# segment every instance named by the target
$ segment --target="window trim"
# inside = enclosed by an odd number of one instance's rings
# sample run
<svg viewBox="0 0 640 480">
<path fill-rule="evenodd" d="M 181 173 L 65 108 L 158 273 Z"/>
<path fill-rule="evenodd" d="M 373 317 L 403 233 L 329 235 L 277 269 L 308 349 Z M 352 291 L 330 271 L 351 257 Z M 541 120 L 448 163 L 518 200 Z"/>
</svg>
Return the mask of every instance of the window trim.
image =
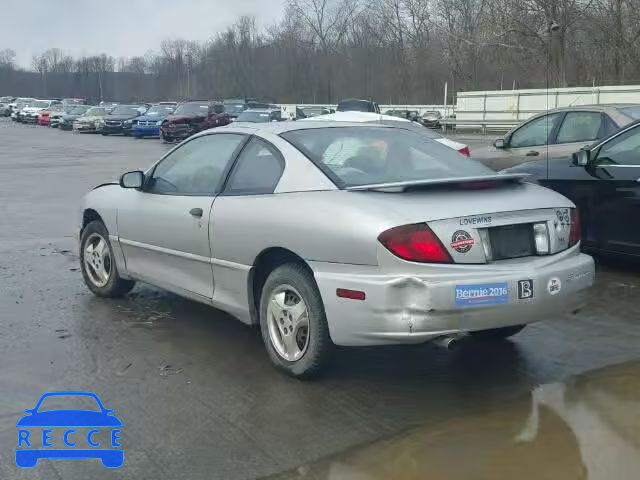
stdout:
<svg viewBox="0 0 640 480">
<path fill-rule="evenodd" d="M 621 128 L 618 132 L 616 132 L 610 137 L 601 142 L 591 149 L 594 154 L 593 163 L 593 167 L 598 168 L 618 168 L 622 167 L 631 168 L 640 168 L 640 164 L 611 164 L 603 165 L 598 162 L 602 149 L 613 141 L 614 141 L 626 133 L 636 129 L 640 129 L 640 123 Z"/>
<path fill-rule="evenodd" d="M 542 115 L 529 119 L 510 134 L 508 140 L 508 148 L 530 148 L 541 147 L 550 145 L 555 144 L 556 135 L 560 125 L 561 125 L 567 112 L 561 111 L 559 112 L 546 112 Z M 536 145 L 518 146 L 512 146 L 511 142 L 514 134 L 520 130 L 524 128 L 534 121 L 535 121 L 546 116 L 557 115 L 555 114 L 559 115 L 560 121 L 550 130 L 548 134 L 546 143 Z"/>
<path fill-rule="evenodd" d="M 601 138 L 604 133 L 605 125 L 605 120 L 603 112 L 587 110 L 573 110 L 564 112 L 562 119 L 555 133 L 553 140 L 553 145 L 565 145 L 575 143 L 590 142 L 594 142 Z M 596 138 L 592 139 L 581 140 L 562 142 L 558 142 L 557 138 L 563 125 L 567 118 L 571 113 L 582 113 L 599 114 L 600 118 L 600 125 L 598 130 L 596 134 Z"/>
<path fill-rule="evenodd" d="M 157 161 L 145 175 L 145 180 L 141 192 L 156 195 L 192 197 L 214 197 L 218 195 L 222 192 L 226 182 L 227 177 L 239 154 L 243 149 L 250 137 L 249 135 L 237 132 L 213 132 L 198 136 L 194 136 L 188 139 L 169 151 Z M 236 148 L 230 158 L 222 172 L 221 178 L 213 191 L 205 194 L 182 193 L 178 192 L 154 192 L 149 190 L 149 185 L 158 166 L 171 155 L 181 149 L 186 145 L 195 140 L 214 135 L 236 135 L 244 138 Z"/>
<path fill-rule="evenodd" d="M 219 194 L 221 196 L 244 196 L 267 195 L 275 194 L 274 193 L 284 173 L 286 166 L 286 162 L 282 153 L 272 142 L 258 135 L 250 135 L 242 147 L 233 160 L 232 165 L 228 172 L 227 172 Z M 280 174 L 271 192 L 229 192 L 229 183 L 235 171 L 242 154 L 254 138 L 257 141 L 261 141 L 275 151 L 275 155 L 281 167 Z"/>
</svg>

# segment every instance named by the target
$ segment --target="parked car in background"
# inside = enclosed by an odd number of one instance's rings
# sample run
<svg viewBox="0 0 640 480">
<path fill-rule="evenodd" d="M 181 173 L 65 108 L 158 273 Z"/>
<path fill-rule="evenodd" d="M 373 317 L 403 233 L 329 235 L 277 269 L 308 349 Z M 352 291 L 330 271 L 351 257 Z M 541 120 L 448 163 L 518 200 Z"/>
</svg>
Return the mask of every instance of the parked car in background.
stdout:
<svg viewBox="0 0 640 480">
<path fill-rule="evenodd" d="M 419 120 L 425 127 L 432 128 L 441 128 L 442 115 L 439 111 L 433 110 L 431 111 L 427 111 L 423 113 Z"/>
<path fill-rule="evenodd" d="M 166 102 L 152 105 L 147 112 L 143 115 L 134 119 L 131 128 L 131 135 L 137 138 L 150 137 L 148 136 L 158 137 L 160 134 L 160 128 L 163 121 L 175 111 L 177 105 L 172 103 Z"/>
<path fill-rule="evenodd" d="M 50 121 L 50 127 L 54 128 L 58 127 L 61 130 L 67 130 L 69 131 L 73 129 L 74 122 L 83 115 L 85 115 L 92 107 L 88 105 L 67 105 L 64 112 L 58 112 L 52 115 Z"/>
<path fill-rule="evenodd" d="M 418 121 L 418 113 L 419 112 L 405 109 L 392 109 L 387 111 L 383 114 L 387 115 L 400 118 L 407 120 L 414 121 Z"/>
<path fill-rule="evenodd" d="M 82 105 L 86 104 L 86 100 L 81 98 L 63 98 L 61 102 L 65 105 Z"/>
<path fill-rule="evenodd" d="M 244 111 L 237 117 L 236 122 L 263 123 L 275 121 L 282 121 L 282 112 L 280 108 L 275 109 L 249 109 Z"/>
<path fill-rule="evenodd" d="M 95 106 L 88 109 L 86 113 L 76 118 L 73 122 L 73 130 L 77 132 L 86 133 L 95 133 L 101 127 L 104 117 L 109 114 L 110 108 L 102 106 Z M 66 129 L 62 124 L 61 126 Z"/>
<path fill-rule="evenodd" d="M 311 107 L 305 107 L 301 108 L 301 109 L 307 118 L 310 118 L 335 112 L 330 109 L 326 107 L 309 106 Z"/>
<path fill-rule="evenodd" d="M 65 105 L 61 103 L 56 103 L 45 109 L 39 112 L 37 119 L 37 124 L 43 126 L 50 126 L 51 116 L 56 113 L 62 114 L 64 113 Z"/>
<path fill-rule="evenodd" d="M 38 117 L 41 112 L 46 110 L 54 105 L 61 105 L 61 100 L 37 100 L 32 102 L 27 106 L 20 111 L 19 120 L 24 123 L 31 123 L 36 124 L 38 120 Z"/>
<path fill-rule="evenodd" d="M 27 107 L 31 106 L 31 105 L 38 100 L 34 99 L 33 100 L 23 101 L 16 102 L 12 110 L 11 117 L 12 121 L 17 121 L 15 122 L 21 123 L 23 119 L 23 115 L 22 111 Z"/>
<path fill-rule="evenodd" d="M 16 97 L 6 96 L 2 97 L 0 97 L 0 116 L 6 117 L 10 116 L 11 112 L 11 109 L 10 104 L 15 101 Z"/>
<path fill-rule="evenodd" d="M 337 106 L 337 112 L 354 111 L 377 113 L 380 113 L 380 109 L 377 103 L 369 100 L 355 99 L 347 99 L 339 102 Z"/>
<path fill-rule="evenodd" d="M 640 121 L 634 121 L 613 134 L 586 147 L 563 159 L 548 161 L 541 159 L 521 164 L 502 171 L 508 173 L 525 173 L 530 175 L 530 180 L 559 192 L 573 201 L 579 209 L 582 230 L 583 246 L 592 251 L 633 256 L 640 260 Z"/>
<path fill-rule="evenodd" d="M 558 108 L 536 115 L 522 123 L 494 142 L 493 146 L 475 150 L 473 158 L 496 170 L 500 170 L 532 160 L 564 160 L 577 150 L 607 136 L 640 117 L 640 105 L 634 104 L 599 104 Z"/>
<path fill-rule="evenodd" d="M 264 344 L 272 364 L 294 377 L 305 377 L 318 373 L 331 357 L 332 344 L 347 346 L 412 344 L 470 334 L 479 339 L 503 339 L 516 334 L 531 323 L 578 310 L 584 305 L 594 278 L 594 260 L 580 251 L 579 227 L 572 201 L 548 189 L 521 181 L 523 176 L 499 174 L 416 132 L 384 125 L 305 121 L 248 125 L 240 123 L 201 133 L 167 153 L 146 171 L 131 171 L 121 176 L 119 183 L 105 183 L 87 193 L 79 218 L 79 262 L 86 286 L 98 297 L 117 297 L 128 293 L 138 279 L 226 311 L 245 323 L 260 326 Z M 564 220 L 560 229 L 552 226 L 559 216 Z"/>
<path fill-rule="evenodd" d="M 447 138 L 432 130 L 427 128 L 416 122 L 412 122 L 402 118 L 366 112 L 335 112 L 337 113 L 320 116 L 304 121 L 321 121 L 344 122 L 361 123 L 384 124 L 413 131 L 453 149 L 465 156 L 470 156 L 470 150 L 468 145 Z"/>
<path fill-rule="evenodd" d="M 97 122 L 98 128 L 98 132 L 105 136 L 115 134 L 122 134 L 126 136 L 130 135 L 134 120 L 145 114 L 148 108 L 146 105 L 136 104 L 124 105 L 126 104 L 119 104 L 108 114 Z"/>
<path fill-rule="evenodd" d="M 13 121 L 17 121 L 17 112 L 23 108 L 28 104 L 36 99 L 28 97 L 18 97 L 12 102 L 8 104 L 9 110 L 8 116 L 10 116 Z"/>
<path fill-rule="evenodd" d="M 198 132 L 220 126 L 228 125 L 231 121 L 232 117 L 225 109 L 227 108 L 220 103 L 205 101 L 196 101 L 182 104 L 173 113 L 164 120 L 161 126 L 161 138 L 167 142 L 173 142 L 185 139 Z"/>
</svg>

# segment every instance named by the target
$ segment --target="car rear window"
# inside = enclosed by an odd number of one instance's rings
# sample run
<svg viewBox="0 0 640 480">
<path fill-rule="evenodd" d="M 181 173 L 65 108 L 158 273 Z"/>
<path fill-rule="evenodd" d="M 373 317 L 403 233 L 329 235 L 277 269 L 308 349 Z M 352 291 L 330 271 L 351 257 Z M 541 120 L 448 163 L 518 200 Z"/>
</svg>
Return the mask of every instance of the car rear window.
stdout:
<svg viewBox="0 0 640 480">
<path fill-rule="evenodd" d="M 423 135 L 399 128 L 363 127 L 330 127 L 286 132 L 280 135 L 301 151 L 330 177 L 338 186 L 343 187 L 395 182 L 490 175 L 496 174 L 492 170 Z"/>
<path fill-rule="evenodd" d="M 640 119 L 640 106 L 635 106 L 631 107 L 624 107 L 620 109 L 623 113 L 630 117 L 634 119 Z"/>
</svg>

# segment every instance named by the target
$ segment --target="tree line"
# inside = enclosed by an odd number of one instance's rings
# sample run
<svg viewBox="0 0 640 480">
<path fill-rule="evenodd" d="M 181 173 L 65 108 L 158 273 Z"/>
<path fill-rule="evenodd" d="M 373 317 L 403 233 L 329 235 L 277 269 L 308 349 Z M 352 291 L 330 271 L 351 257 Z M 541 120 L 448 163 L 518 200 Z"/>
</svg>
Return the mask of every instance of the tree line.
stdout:
<svg viewBox="0 0 640 480">
<path fill-rule="evenodd" d="M 73 58 L 55 47 L 33 57 L 31 69 L 17 68 L 13 49 L 0 50 L 0 95 L 51 97 L 82 97 L 91 100 L 139 101 L 201 99 L 249 96 L 281 103 L 333 103 L 345 97 L 371 98 L 381 103 L 400 104 L 442 103 L 444 82 L 448 83 L 451 101 L 456 91 L 640 83 L 640 0 L 287 0 L 284 17 L 275 25 L 259 28 L 254 17 L 244 16 L 203 44 L 183 39 L 161 41 L 157 51 L 129 58 L 118 58 L 105 54 Z"/>
</svg>

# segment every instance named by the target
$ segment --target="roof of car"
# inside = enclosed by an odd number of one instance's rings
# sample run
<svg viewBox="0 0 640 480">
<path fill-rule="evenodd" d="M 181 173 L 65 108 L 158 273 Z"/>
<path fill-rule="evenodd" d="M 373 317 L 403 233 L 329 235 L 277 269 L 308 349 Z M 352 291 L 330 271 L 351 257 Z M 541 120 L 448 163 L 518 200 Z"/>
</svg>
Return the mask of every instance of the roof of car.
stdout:
<svg viewBox="0 0 640 480">
<path fill-rule="evenodd" d="M 281 109 L 277 108 L 255 108 L 251 109 L 248 109 L 241 113 L 269 113 L 274 112 L 281 111 Z"/>
<path fill-rule="evenodd" d="M 197 135 L 204 135 L 224 131 L 241 131 L 245 132 L 249 130 L 253 132 L 269 132 L 277 135 L 292 131 L 313 129 L 343 127 L 376 128 L 395 128 L 391 125 L 374 123 L 327 121 L 321 121 L 305 120 L 304 122 L 300 121 L 290 121 L 259 123 L 250 123 L 242 122 L 238 124 L 235 122 L 226 126 L 220 127 L 202 132 Z"/>
<path fill-rule="evenodd" d="M 628 103 L 611 103 L 607 104 L 597 104 L 577 105 L 560 107 L 549 110 L 550 112 L 555 111 L 585 110 L 598 110 L 605 111 L 608 109 L 617 109 L 629 107 L 640 107 L 640 104 Z"/>
</svg>

